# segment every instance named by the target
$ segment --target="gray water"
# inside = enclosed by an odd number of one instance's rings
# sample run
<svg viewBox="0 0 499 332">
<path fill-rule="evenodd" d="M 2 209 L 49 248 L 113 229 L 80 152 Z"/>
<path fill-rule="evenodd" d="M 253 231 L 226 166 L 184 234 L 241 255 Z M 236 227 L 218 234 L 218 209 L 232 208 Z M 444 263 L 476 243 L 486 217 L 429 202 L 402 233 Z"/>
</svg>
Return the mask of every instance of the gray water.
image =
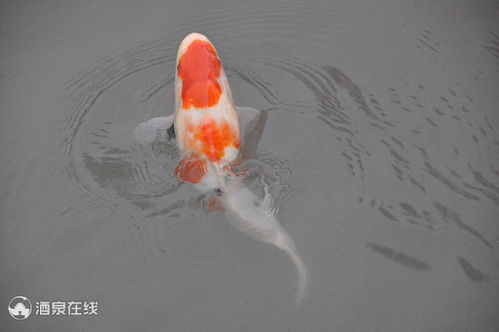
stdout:
<svg viewBox="0 0 499 332">
<path fill-rule="evenodd" d="M 494 1 L 269 1 L 110 1 L 2 1 L 0 8 L 0 164 L 0 279 L 1 331 L 499 331 L 499 4 Z M 267 244 L 256 242 L 227 223 L 222 212 L 205 212 L 201 195 L 188 184 L 179 184 L 173 172 L 178 160 L 175 146 L 160 143 L 145 148 L 134 143 L 133 128 L 144 120 L 172 113 L 176 48 L 183 37 L 194 30 L 206 34 L 216 46 L 226 70 L 237 104 L 268 111 L 267 123 L 254 158 L 246 164 L 258 182 L 271 183 L 272 204 L 278 219 L 292 238 L 309 271 L 309 289 L 300 307 L 294 305 L 296 278 L 295 269 L 284 253 Z M 22 322 L 12 319 L 7 310 L 8 301 L 19 294 L 36 301 L 98 301 L 98 316 L 31 316 Z"/>
</svg>

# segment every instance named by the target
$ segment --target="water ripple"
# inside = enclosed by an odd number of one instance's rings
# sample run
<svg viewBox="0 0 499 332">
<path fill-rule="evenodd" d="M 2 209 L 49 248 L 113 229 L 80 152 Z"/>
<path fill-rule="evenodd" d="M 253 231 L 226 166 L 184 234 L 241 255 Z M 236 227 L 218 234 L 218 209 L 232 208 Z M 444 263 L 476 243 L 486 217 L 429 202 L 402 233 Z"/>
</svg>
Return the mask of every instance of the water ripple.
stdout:
<svg viewBox="0 0 499 332">
<path fill-rule="evenodd" d="M 383 219 L 393 224 L 404 223 L 434 231 L 451 221 L 454 229 L 465 232 L 490 248 L 492 243 L 458 213 L 463 201 L 472 204 L 499 204 L 499 186 L 495 177 L 499 172 L 492 167 L 494 160 L 481 162 L 481 157 L 499 146 L 495 121 L 478 112 L 474 95 L 456 82 L 437 91 L 422 81 L 402 89 L 391 88 L 369 91 L 351 78 L 347 72 L 331 63 L 317 63 L 291 56 L 289 51 L 272 41 L 279 37 L 292 36 L 297 25 L 305 26 L 302 37 L 316 40 L 325 39 L 331 28 L 330 21 L 333 17 L 341 22 L 342 5 L 338 4 L 335 13 L 329 16 L 305 4 L 292 4 L 289 8 L 266 4 L 258 8 L 242 4 L 237 13 L 225 8 L 214 8 L 182 18 L 163 38 L 138 44 L 127 50 L 104 59 L 92 69 L 81 73 L 66 85 L 66 95 L 73 108 L 66 121 L 68 131 L 63 144 L 64 150 L 69 157 L 68 174 L 92 200 L 100 201 L 118 210 L 121 204 L 131 204 L 136 210 L 134 218 L 141 220 L 161 216 L 175 217 L 198 208 L 202 203 L 198 197 L 184 191 L 172 172 L 177 162 L 177 148 L 165 141 L 146 148 L 136 146 L 131 137 L 135 125 L 149 118 L 170 113 L 173 106 L 173 77 L 176 49 L 182 36 L 194 29 L 215 36 L 215 42 L 224 40 L 219 49 L 234 92 L 255 105 L 248 105 L 286 114 L 293 121 L 312 118 L 317 124 L 317 130 L 326 133 L 323 138 L 336 146 L 334 165 L 323 166 L 330 168 L 345 166 L 350 173 L 350 181 L 359 188 L 359 203 L 375 211 Z M 271 183 L 276 208 L 301 191 L 291 180 L 296 174 L 293 158 L 284 158 L 268 141 L 261 146 L 255 159 L 246 164 L 253 176 L 253 184 L 257 190 L 260 182 Z M 441 49 L 435 29 L 426 29 L 418 35 L 416 47 L 436 55 Z M 458 196 L 456 207 L 440 201 L 442 193 Z M 492 34 L 484 47 L 494 55 L 498 35 Z M 249 29 L 240 29 L 236 37 L 229 32 L 235 24 Z M 272 38 L 256 38 L 260 31 L 266 31 Z M 474 149 L 462 167 L 464 157 L 468 155 L 464 147 Z M 381 193 L 380 186 L 391 189 Z M 447 163 L 441 156 L 456 163 Z M 314 25 L 307 24 L 312 19 L 316 20 Z"/>
<path fill-rule="evenodd" d="M 386 258 L 391 260 L 402 266 L 404 266 L 417 271 L 430 271 L 430 265 L 423 261 L 410 255 L 400 252 L 388 247 L 377 244 L 369 244 L 368 246 L 372 251 L 381 255 Z"/>
</svg>

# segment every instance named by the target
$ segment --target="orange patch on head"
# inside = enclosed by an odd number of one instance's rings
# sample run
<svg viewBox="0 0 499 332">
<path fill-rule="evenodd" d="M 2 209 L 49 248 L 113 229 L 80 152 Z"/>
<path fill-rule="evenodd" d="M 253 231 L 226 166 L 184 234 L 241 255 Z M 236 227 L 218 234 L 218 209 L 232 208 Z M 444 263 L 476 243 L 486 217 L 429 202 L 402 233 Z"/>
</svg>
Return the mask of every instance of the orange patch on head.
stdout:
<svg viewBox="0 0 499 332">
<path fill-rule="evenodd" d="M 214 48 L 209 42 L 201 40 L 195 40 L 190 44 L 185 52 L 179 60 L 178 67 L 178 75 L 182 80 L 182 108 L 187 109 L 193 107 L 201 108 L 213 106 L 217 104 L 222 93 L 221 86 L 217 80 L 221 71 L 221 65 Z"/>
<path fill-rule="evenodd" d="M 239 147 L 239 138 L 235 131 L 226 120 L 216 120 L 208 116 L 202 120 L 200 124 L 196 126 L 191 123 L 187 123 L 187 129 L 192 135 L 187 139 L 186 144 L 191 150 L 203 155 L 212 162 L 220 161 L 225 156 L 225 148 L 231 146 L 238 149 Z"/>
</svg>

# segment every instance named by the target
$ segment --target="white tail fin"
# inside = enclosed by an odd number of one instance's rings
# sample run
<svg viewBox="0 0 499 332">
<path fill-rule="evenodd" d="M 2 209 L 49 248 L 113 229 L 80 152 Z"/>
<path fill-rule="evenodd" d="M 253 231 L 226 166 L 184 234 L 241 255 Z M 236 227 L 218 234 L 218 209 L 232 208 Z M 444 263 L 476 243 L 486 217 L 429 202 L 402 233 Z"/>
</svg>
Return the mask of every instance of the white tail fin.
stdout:
<svg viewBox="0 0 499 332">
<path fill-rule="evenodd" d="M 307 270 L 301 258 L 298 254 L 293 241 L 276 219 L 268 203 L 270 195 L 266 192 L 263 202 L 260 202 L 256 196 L 246 187 L 240 184 L 232 185 L 224 191 L 222 198 L 226 210 L 230 217 L 228 220 L 241 230 L 254 238 L 254 239 L 272 244 L 286 253 L 296 267 L 298 278 L 296 304 L 298 305 L 305 295 L 307 284 Z"/>
</svg>

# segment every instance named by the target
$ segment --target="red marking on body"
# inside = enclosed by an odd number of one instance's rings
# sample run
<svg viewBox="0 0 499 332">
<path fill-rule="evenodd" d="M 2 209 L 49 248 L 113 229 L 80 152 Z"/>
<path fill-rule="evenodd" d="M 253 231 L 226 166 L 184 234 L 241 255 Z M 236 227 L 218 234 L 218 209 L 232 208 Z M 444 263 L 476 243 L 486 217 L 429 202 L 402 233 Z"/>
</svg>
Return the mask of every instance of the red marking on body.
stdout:
<svg viewBox="0 0 499 332">
<path fill-rule="evenodd" d="M 238 149 L 239 147 L 239 138 L 235 130 L 230 125 L 228 121 L 224 119 L 220 120 L 216 120 L 207 114 L 198 126 L 190 122 L 186 122 L 187 131 L 191 133 L 186 140 L 186 145 L 191 151 L 200 155 L 204 155 L 209 161 L 214 162 L 220 161 L 225 156 L 225 148 L 232 146 Z"/>
<path fill-rule="evenodd" d="M 211 43 L 201 40 L 195 40 L 190 44 L 185 52 L 179 60 L 178 67 L 178 75 L 182 80 L 182 108 L 187 109 L 191 107 L 202 108 L 213 106 L 217 104 L 222 93 L 222 89 L 217 79 L 220 75 L 221 69 L 221 65 L 214 48 Z"/>
<path fill-rule="evenodd" d="M 206 210 L 209 212 L 216 210 L 221 211 L 226 211 L 226 210 L 222 202 L 216 197 L 208 197 L 206 200 Z"/>
<path fill-rule="evenodd" d="M 195 183 L 199 183 L 203 177 L 206 173 L 206 162 L 204 159 L 194 156 L 190 156 L 181 160 L 175 170 L 176 176 L 185 182 Z"/>
</svg>

